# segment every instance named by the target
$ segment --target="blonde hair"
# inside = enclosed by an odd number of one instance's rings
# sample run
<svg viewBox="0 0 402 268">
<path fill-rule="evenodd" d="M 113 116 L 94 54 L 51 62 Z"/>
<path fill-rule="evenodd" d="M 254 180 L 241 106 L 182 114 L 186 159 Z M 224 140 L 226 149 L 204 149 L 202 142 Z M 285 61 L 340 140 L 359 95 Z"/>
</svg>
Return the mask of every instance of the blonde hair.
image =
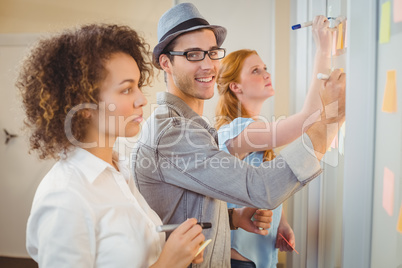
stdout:
<svg viewBox="0 0 402 268">
<path fill-rule="evenodd" d="M 215 126 L 217 130 L 224 125 L 231 123 L 235 119 L 239 117 L 247 118 L 251 117 L 247 111 L 230 88 L 230 83 L 234 82 L 236 83 L 240 83 L 240 74 L 244 64 L 244 62 L 250 55 L 259 55 L 255 50 L 241 49 L 228 54 L 220 63 L 220 69 L 217 76 L 217 86 L 219 95 L 220 95 L 215 114 L 216 116 L 216 121 Z M 270 149 L 265 151 L 263 161 L 269 161 L 276 157 L 272 149 Z"/>
</svg>

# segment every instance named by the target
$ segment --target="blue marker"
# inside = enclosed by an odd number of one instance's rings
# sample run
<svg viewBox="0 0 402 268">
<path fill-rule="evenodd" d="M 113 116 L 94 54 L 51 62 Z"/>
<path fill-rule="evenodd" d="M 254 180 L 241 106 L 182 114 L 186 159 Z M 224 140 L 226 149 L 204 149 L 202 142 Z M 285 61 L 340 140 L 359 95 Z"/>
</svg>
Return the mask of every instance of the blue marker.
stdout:
<svg viewBox="0 0 402 268">
<path fill-rule="evenodd" d="M 302 28 L 310 26 L 313 24 L 313 21 L 309 21 L 304 23 L 293 25 L 292 28 L 291 26 L 292 30 L 296 30 Z M 328 17 L 328 19 L 337 19 L 334 17 Z"/>
</svg>

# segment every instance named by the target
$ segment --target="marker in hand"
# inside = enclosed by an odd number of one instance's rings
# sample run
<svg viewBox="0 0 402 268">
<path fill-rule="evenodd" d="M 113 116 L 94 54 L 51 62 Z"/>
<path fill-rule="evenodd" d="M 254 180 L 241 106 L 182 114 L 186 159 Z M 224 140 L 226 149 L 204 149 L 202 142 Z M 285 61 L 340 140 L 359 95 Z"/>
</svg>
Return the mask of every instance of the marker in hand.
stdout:
<svg viewBox="0 0 402 268">
<path fill-rule="evenodd" d="M 309 21 L 307 22 L 306 22 L 294 25 L 291 27 L 293 31 L 294 30 L 295 30 L 310 26 L 312 26 L 313 22 L 314 21 Z M 328 17 L 329 21 L 331 19 L 335 20 L 337 18 L 333 17 Z"/>
<path fill-rule="evenodd" d="M 162 225 L 156 226 L 156 231 L 159 232 L 168 232 L 173 231 L 182 224 L 168 224 L 166 225 Z M 202 229 L 208 229 L 212 227 L 212 224 L 209 222 L 198 222 L 196 223 L 202 227 Z"/>
<path fill-rule="evenodd" d="M 292 30 L 296 30 L 302 28 L 310 26 L 313 24 L 313 21 L 309 21 L 304 23 L 294 25 L 290 28 L 292 28 Z"/>
</svg>

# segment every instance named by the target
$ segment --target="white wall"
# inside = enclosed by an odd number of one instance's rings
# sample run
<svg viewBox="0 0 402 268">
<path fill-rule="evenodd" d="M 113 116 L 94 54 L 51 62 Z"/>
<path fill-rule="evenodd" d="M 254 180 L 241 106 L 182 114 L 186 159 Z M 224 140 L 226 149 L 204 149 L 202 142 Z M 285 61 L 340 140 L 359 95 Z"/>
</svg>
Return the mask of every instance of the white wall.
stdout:
<svg viewBox="0 0 402 268">
<path fill-rule="evenodd" d="M 223 25 L 228 31 L 227 37 L 222 46 L 227 49 L 227 53 L 244 48 L 251 49 L 255 49 L 259 54 L 267 66 L 269 72 L 274 76 L 274 42 L 275 30 L 274 26 L 275 14 L 275 0 L 253 0 L 251 5 L 249 1 L 237 0 L 206 1 L 204 0 L 185 0 L 183 1 L 176 1 L 177 3 L 188 2 L 194 3 L 197 7 L 202 15 L 207 19 L 210 24 Z M 204 110 L 204 115 L 213 125 L 215 113 L 215 109 L 219 95 L 216 88 L 214 96 L 211 100 L 205 101 Z M 270 98 L 264 105 L 262 109 L 262 115 L 270 120 L 274 110 L 274 98 Z M 275 89 L 275 78 L 272 83 Z"/>
<path fill-rule="evenodd" d="M 165 0 L 116 0 L 112 1 L 78 0 L 64 1 L 42 0 L 0 0 L 0 7 L 0 256 L 28 257 L 25 248 L 25 229 L 34 193 L 38 184 L 53 162 L 52 161 L 44 162 L 38 160 L 36 154 L 28 155 L 27 137 L 21 130 L 23 116 L 20 107 L 18 95 L 14 83 L 17 72 L 16 65 L 22 57 L 26 46 L 38 37 L 35 33 L 42 34 L 52 32 L 82 24 L 96 22 L 126 24 L 139 31 L 150 44 L 152 49 L 157 42 L 156 31 L 159 18 L 174 2 Z M 154 84 L 154 87 L 144 89 L 148 99 L 148 104 L 144 110 L 144 118 L 150 115 L 151 109 L 156 99 L 156 92 L 165 90 L 163 79 L 159 78 Z M 4 145 L 6 137 L 3 128 L 21 136 L 10 141 L 8 145 Z M 119 148 L 128 149 L 124 145 Z M 16 32 L 22 36 L 15 36 Z M 25 35 L 32 32 L 34 35 Z"/>
<path fill-rule="evenodd" d="M 53 161 L 45 161 L 39 162 L 35 155 L 29 155 L 26 136 L 22 130 L 24 114 L 21 108 L 21 102 L 19 98 L 18 91 L 14 85 L 16 77 L 16 67 L 21 59 L 26 49 L 26 45 L 35 40 L 37 36 L 31 35 L 17 36 L 9 35 L 0 35 L 0 90 L 1 94 L 0 103 L 0 125 L 1 129 L 0 140 L 0 168 L 1 172 L 0 187 L 0 255 L 11 256 L 27 256 L 25 249 L 25 228 L 31 205 L 33 196 L 41 179 L 46 173 L 53 163 Z M 6 136 L 3 129 L 7 129 L 7 131 L 18 136 L 5 144 Z"/>
</svg>

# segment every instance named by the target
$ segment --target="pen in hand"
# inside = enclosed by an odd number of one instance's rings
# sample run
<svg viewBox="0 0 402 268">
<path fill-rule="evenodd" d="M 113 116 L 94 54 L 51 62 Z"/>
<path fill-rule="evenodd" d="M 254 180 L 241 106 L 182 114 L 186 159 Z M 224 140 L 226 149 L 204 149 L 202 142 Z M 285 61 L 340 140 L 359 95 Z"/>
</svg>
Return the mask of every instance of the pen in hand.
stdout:
<svg viewBox="0 0 402 268">
<path fill-rule="evenodd" d="M 298 24 L 291 26 L 292 30 L 295 30 L 310 26 L 312 26 L 313 22 L 314 21 L 310 21 L 306 22 Z M 329 21 L 330 19 L 334 20 L 337 18 L 333 17 L 328 17 Z"/>
<path fill-rule="evenodd" d="M 162 225 L 156 226 L 156 231 L 159 232 L 168 232 L 173 231 L 182 224 L 168 224 L 166 225 Z M 202 227 L 202 229 L 208 229 L 212 227 L 212 223 L 208 222 L 198 222 L 196 223 Z"/>
</svg>

